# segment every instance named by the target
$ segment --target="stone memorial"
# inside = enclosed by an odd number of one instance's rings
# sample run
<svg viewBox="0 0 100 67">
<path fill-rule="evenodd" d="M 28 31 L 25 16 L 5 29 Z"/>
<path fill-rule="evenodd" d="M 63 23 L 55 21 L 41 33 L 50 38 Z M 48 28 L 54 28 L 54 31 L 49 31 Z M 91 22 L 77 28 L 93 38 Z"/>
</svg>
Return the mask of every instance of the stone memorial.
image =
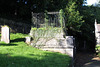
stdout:
<svg viewBox="0 0 100 67">
<path fill-rule="evenodd" d="M 6 26 L 2 26 L 1 29 L 1 41 L 4 41 L 6 43 L 10 43 L 10 31 L 9 27 L 5 25 Z"/>
<path fill-rule="evenodd" d="M 26 37 L 26 41 L 24 41 L 28 44 L 32 43 L 31 42 L 31 37 Z"/>
</svg>

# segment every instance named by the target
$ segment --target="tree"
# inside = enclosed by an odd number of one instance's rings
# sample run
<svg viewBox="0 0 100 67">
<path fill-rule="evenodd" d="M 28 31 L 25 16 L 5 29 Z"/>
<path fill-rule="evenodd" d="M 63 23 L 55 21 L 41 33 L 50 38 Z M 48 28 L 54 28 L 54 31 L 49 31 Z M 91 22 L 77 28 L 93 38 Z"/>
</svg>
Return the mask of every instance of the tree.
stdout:
<svg viewBox="0 0 100 67">
<path fill-rule="evenodd" d="M 75 9 L 77 9 L 76 4 L 75 2 L 71 1 L 70 1 L 66 7 L 65 9 L 66 23 L 66 27 L 68 28 L 68 32 L 70 35 L 72 31 L 78 31 L 76 32 L 80 31 L 80 28 L 83 22 L 82 18 L 84 17 L 80 16 L 80 14 L 78 10 Z"/>
<path fill-rule="evenodd" d="M 58 11 L 63 8 L 65 8 L 66 4 L 67 4 L 68 0 L 30 0 L 29 2 L 30 4 L 28 5 L 30 5 L 32 10 L 34 11 L 32 12 L 44 12 L 46 10 L 50 12 L 51 11 Z"/>
<path fill-rule="evenodd" d="M 80 12 L 83 17 L 83 21 L 84 19 L 85 21 L 81 27 L 81 30 L 83 38 L 82 39 L 86 41 L 86 45 L 87 49 L 92 50 L 96 50 L 94 49 L 95 47 L 95 34 L 93 33 L 94 29 L 95 31 L 94 24 L 96 18 L 99 22 L 98 18 L 99 20 L 100 16 L 98 15 L 100 15 L 97 11 L 97 8 L 92 6 L 84 6 L 80 8 Z"/>
</svg>

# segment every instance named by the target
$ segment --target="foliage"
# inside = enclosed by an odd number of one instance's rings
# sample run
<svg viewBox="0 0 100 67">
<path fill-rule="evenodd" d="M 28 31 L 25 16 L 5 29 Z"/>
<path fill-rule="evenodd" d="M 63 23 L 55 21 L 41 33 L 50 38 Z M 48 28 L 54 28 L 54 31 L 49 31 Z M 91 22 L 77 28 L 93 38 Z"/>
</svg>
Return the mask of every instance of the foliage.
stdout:
<svg viewBox="0 0 100 67">
<path fill-rule="evenodd" d="M 100 16 L 100 12 L 98 11 L 100 11 L 100 7 L 86 6 L 81 6 L 79 9 L 80 14 L 83 16 L 83 20 L 85 20 L 85 21 L 82 25 L 80 29 L 82 31 L 77 35 L 78 41 L 79 42 L 80 42 L 79 46 L 82 47 L 84 46 L 84 41 L 86 41 L 86 49 L 89 50 L 95 50 L 95 44 L 96 44 L 95 40 L 95 36 L 94 32 L 95 30 L 94 26 L 95 18 L 99 24 L 100 22 L 100 18 L 99 20 Z M 80 39 L 80 37 L 81 37 L 81 38 Z"/>
<path fill-rule="evenodd" d="M 8 1 L 4 0 L 0 0 L 0 10 L 1 8 L 0 13 L 2 12 L 3 13 L 7 13 L 8 12 L 10 14 L 14 15 L 16 11 L 20 18 L 21 15 L 22 16 L 24 17 L 29 16 L 27 18 L 30 16 L 28 15 L 31 11 L 36 12 L 44 12 L 44 10 L 52 11 L 53 9 L 53 11 L 58 10 L 62 8 L 65 8 L 63 7 L 67 4 L 67 0 L 56 0 L 58 1 L 54 0 L 40 0 L 42 1 L 38 0 L 10 0 Z M 59 6 L 56 6 L 57 5 Z"/>
<path fill-rule="evenodd" d="M 97 54 L 99 57 L 100 59 L 100 45 L 98 45 L 100 44 L 96 45 L 95 49 Z"/>
<path fill-rule="evenodd" d="M 0 14 L 4 14 L 9 17 L 14 18 L 14 17 L 18 19 L 19 18 L 23 19 L 24 20 L 32 18 L 31 17 L 31 12 L 37 13 L 40 12 L 44 12 L 46 10 L 50 12 L 53 11 L 59 11 L 60 9 L 64 9 L 66 6 L 68 2 L 69 1 L 71 0 L 40 0 L 42 1 L 38 0 L 8 0 L 10 1 L 4 0 L 0 0 Z M 77 1 L 77 4 L 81 4 L 81 1 L 83 0 L 81 0 Z M 75 1 L 77 0 L 75 0 L 73 0 Z"/>
<path fill-rule="evenodd" d="M 64 13 L 62 9 L 59 11 L 60 18 L 60 22 L 61 28 L 65 28 L 65 27 L 64 20 L 65 22 L 64 17 Z"/>
<path fill-rule="evenodd" d="M 80 10 L 81 15 L 83 15 L 83 20 L 85 20 L 85 21 L 81 27 L 82 35 L 81 33 L 82 38 L 80 38 L 84 41 L 85 39 L 87 47 L 93 50 L 95 49 L 95 37 L 94 30 L 95 32 L 94 23 L 96 18 L 98 23 L 99 23 L 100 19 L 99 20 L 100 16 L 99 18 L 100 15 L 98 11 L 100 10 L 100 8 L 99 7 L 87 6 L 83 6 L 85 7 L 81 7 Z"/>
<path fill-rule="evenodd" d="M 31 0 L 31 6 L 33 10 L 33 12 L 44 12 L 44 10 L 46 10 L 50 12 L 51 11 L 56 11 L 60 10 L 60 9 L 65 7 L 67 3 L 68 0 L 45 0 L 39 1 L 41 0 L 34 1 L 36 0 Z M 34 4 L 35 6 L 37 8 L 34 8 Z M 57 6 L 56 7 L 56 5 L 57 5 Z M 40 6 L 41 6 L 41 7 L 40 8 Z"/>
<path fill-rule="evenodd" d="M 95 46 L 97 47 L 95 49 L 98 51 L 100 51 L 100 45 L 99 44 Z"/>
<path fill-rule="evenodd" d="M 92 8 L 94 12 L 93 12 L 95 16 L 95 18 L 99 24 L 100 22 L 100 18 L 99 20 L 100 16 L 100 7 L 91 7 L 91 10 Z"/>
<path fill-rule="evenodd" d="M 80 14 L 78 10 L 75 9 L 77 9 L 76 6 L 76 2 L 70 1 L 67 5 L 64 11 L 65 11 L 66 21 L 66 26 L 68 29 L 68 31 L 72 30 L 73 31 L 80 31 L 80 27 L 81 27 L 83 22 L 85 22 L 81 19 L 84 17 L 80 16 Z"/>
<path fill-rule="evenodd" d="M 44 16 L 45 16 L 44 20 L 45 18 L 45 27 L 48 27 L 48 19 L 47 10 L 45 10 Z"/>
<path fill-rule="evenodd" d="M 44 28 L 46 27 L 42 28 L 32 28 L 31 31 L 33 39 L 37 37 L 40 37 L 51 38 L 55 37 L 57 34 L 61 34 L 62 30 L 62 28 L 52 27 Z M 58 37 L 59 37 L 59 36 L 58 35 Z"/>
<path fill-rule="evenodd" d="M 68 67 L 70 63 L 71 59 L 68 55 L 57 53 L 47 51 L 43 51 L 32 47 L 30 46 L 26 46 L 28 45 L 24 43 L 24 38 L 28 35 L 24 34 L 18 33 L 17 34 L 13 34 L 9 35 L 11 36 L 11 42 L 10 44 L 6 44 L 2 42 L 0 42 L 0 67 L 35 67 L 33 66 L 38 67 Z"/>
</svg>

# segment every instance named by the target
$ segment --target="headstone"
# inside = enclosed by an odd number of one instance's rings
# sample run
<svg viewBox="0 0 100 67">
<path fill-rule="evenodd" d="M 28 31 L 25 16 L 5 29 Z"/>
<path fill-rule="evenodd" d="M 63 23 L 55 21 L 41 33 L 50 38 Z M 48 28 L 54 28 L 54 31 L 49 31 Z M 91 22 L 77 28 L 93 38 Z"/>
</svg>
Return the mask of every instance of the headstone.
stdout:
<svg viewBox="0 0 100 67">
<path fill-rule="evenodd" d="M 10 43 L 10 30 L 8 26 L 2 26 L 1 31 L 1 41 L 4 41 L 6 43 Z"/>
<path fill-rule="evenodd" d="M 31 42 L 31 37 L 26 37 L 26 41 L 24 41 L 28 44 L 32 43 Z"/>
<path fill-rule="evenodd" d="M 73 43 L 74 45 L 73 40 L 73 36 L 66 36 L 66 40 L 68 47 L 74 48 L 72 47 L 74 46 Z"/>
<path fill-rule="evenodd" d="M 73 58 L 74 56 L 74 51 L 73 53 L 74 49 L 74 45 L 73 40 L 73 36 L 66 36 L 66 40 L 67 46 L 68 47 L 66 51 L 66 52 L 69 56 Z"/>
</svg>

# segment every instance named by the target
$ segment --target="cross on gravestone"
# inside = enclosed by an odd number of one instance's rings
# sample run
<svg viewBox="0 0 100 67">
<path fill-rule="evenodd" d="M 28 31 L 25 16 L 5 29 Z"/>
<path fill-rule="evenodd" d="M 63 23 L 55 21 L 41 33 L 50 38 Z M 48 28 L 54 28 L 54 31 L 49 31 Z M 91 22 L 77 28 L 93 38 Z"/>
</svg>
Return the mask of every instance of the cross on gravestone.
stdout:
<svg viewBox="0 0 100 67">
<path fill-rule="evenodd" d="M 4 41 L 6 43 L 10 43 L 10 30 L 8 26 L 2 26 L 1 29 L 1 41 Z"/>
</svg>

